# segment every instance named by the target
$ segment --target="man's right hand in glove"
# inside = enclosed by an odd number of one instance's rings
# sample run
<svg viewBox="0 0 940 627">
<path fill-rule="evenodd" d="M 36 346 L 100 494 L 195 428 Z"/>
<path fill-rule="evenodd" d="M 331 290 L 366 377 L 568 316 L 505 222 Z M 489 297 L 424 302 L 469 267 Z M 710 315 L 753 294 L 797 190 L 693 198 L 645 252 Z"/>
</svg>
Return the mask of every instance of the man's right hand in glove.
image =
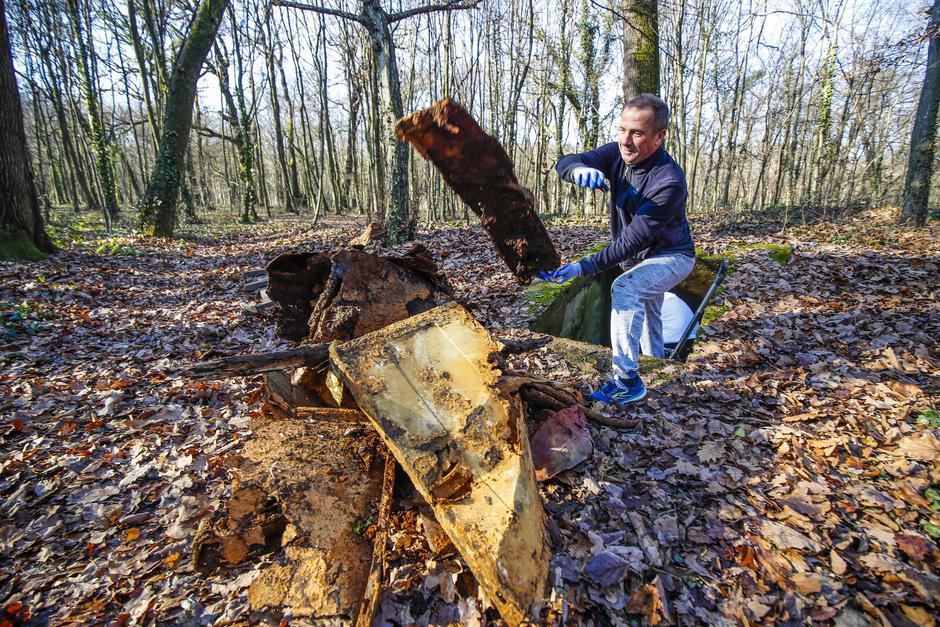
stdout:
<svg viewBox="0 0 940 627">
<path fill-rule="evenodd" d="M 609 188 L 605 181 L 604 175 L 601 171 L 594 168 L 581 166 L 576 168 L 571 172 L 571 176 L 574 183 L 579 186 L 585 187 L 589 189 L 601 189 L 609 192 Z"/>
</svg>

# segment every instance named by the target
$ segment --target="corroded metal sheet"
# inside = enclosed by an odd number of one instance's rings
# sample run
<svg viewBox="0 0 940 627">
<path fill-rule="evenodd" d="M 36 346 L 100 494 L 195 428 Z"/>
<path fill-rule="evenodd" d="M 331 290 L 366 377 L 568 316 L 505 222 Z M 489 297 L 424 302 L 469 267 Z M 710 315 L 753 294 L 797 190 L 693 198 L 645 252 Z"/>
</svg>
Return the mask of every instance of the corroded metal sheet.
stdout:
<svg viewBox="0 0 940 627">
<path fill-rule="evenodd" d="M 276 501 L 288 525 L 282 539 L 283 549 L 274 563 L 265 567 L 249 588 L 248 599 L 253 610 L 290 608 L 294 617 L 333 621 L 337 624 L 353 624 L 371 602 L 365 597 L 374 549 L 367 527 L 377 520 L 385 470 L 382 444 L 370 429 L 351 429 L 349 422 L 325 421 L 310 422 L 294 419 L 259 420 L 252 424 L 255 433 L 240 456 L 233 495 L 252 489 Z"/>
<path fill-rule="evenodd" d="M 533 194 L 518 182 L 511 159 L 497 139 L 484 131 L 464 107 L 449 98 L 438 102 L 429 108 L 404 117 L 395 125 L 396 136 L 413 144 L 422 155 L 434 163 L 447 183 L 481 220 L 483 226 L 492 239 L 500 255 L 520 282 L 528 283 L 539 270 L 551 270 L 560 266 L 560 258 L 535 209 Z"/>
<path fill-rule="evenodd" d="M 279 305 L 275 313 L 277 334 L 286 339 L 311 343 L 351 339 L 451 300 L 450 288 L 445 278 L 439 274 L 431 256 L 423 246 L 416 245 L 403 254 L 378 255 L 351 248 L 325 253 L 289 253 L 280 255 L 268 264 L 268 296 Z"/>
<path fill-rule="evenodd" d="M 544 527 L 544 512 L 536 485 L 527 435 L 519 400 L 498 386 L 500 373 L 488 359 L 498 348 L 488 333 L 464 308 L 450 303 L 351 341 L 331 345 L 331 359 L 334 367 L 435 513 L 438 520 L 508 624 L 523 623 L 532 604 L 543 598 L 549 558 Z"/>
</svg>

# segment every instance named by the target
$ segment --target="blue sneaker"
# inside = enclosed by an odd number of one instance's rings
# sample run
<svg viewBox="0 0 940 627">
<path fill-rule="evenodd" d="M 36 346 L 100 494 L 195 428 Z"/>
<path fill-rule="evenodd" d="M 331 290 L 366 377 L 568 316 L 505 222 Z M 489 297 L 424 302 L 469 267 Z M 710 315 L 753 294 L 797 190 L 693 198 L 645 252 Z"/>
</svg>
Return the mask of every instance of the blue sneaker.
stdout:
<svg viewBox="0 0 940 627">
<path fill-rule="evenodd" d="M 640 401 L 646 397 L 647 393 L 647 389 L 639 376 L 634 376 L 630 381 L 625 381 L 615 376 L 609 380 L 599 389 L 589 394 L 588 398 L 609 404 L 613 403 L 626 404 Z"/>
</svg>

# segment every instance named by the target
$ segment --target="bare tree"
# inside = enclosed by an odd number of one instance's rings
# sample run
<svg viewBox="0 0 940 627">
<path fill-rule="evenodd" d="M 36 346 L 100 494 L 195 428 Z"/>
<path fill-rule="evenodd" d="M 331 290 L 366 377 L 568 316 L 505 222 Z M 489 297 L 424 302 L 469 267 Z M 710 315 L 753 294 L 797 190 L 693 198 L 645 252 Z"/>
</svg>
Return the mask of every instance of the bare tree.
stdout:
<svg viewBox="0 0 940 627">
<path fill-rule="evenodd" d="M 935 0 L 929 12 L 927 31 L 925 37 L 929 40 L 928 48 L 927 65 L 918 103 L 911 139 L 910 150 L 905 186 L 901 220 L 919 226 L 926 225 L 929 189 L 933 171 L 937 115 L 940 102 L 940 0 Z"/>
<path fill-rule="evenodd" d="M 388 173 L 380 183 L 386 190 L 385 225 L 391 242 L 396 243 L 410 239 L 413 235 L 413 223 L 409 208 L 408 173 L 408 150 L 405 144 L 397 141 L 394 136 L 394 125 L 404 114 L 401 95 L 401 87 L 395 47 L 390 28 L 392 24 L 414 16 L 440 11 L 475 8 L 480 0 L 450 0 L 444 3 L 410 9 L 391 14 L 385 11 L 378 0 L 362 0 L 359 14 L 323 7 L 281 0 L 276 0 L 275 4 L 280 6 L 308 10 L 345 19 L 361 24 L 368 33 L 372 49 L 373 66 L 379 89 L 381 106 L 382 134 L 386 149 L 385 163 Z"/>
<path fill-rule="evenodd" d="M 176 224 L 176 208 L 181 179 L 180 167 L 188 144 L 197 83 L 202 66 L 215 38 L 229 0 L 202 0 L 199 6 L 190 31 L 175 62 L 168 90 L 163 120 L 160 144 L 155 165 L 139 210 L 141 227 L 150 235 L 172 237 Z"/>
</svg>

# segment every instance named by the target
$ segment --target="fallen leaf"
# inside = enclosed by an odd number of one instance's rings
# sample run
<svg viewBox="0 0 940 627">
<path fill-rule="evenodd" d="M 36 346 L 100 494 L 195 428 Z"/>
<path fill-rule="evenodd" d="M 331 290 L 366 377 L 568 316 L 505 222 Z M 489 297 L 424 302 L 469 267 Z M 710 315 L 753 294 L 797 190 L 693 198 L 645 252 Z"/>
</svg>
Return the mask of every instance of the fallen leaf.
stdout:
<svg viewBox="0 0 940 627">
<path fill-rule="evenodd" d="M 786 525 L 771 521 L 766 520 L 761 523 L 760 528 L 761 534 L 780 549 L 787 548 L 804 550 L 808 550 L 813 553 L 817 553 L 823 550 L 823 546 L 818 542 L 810 538 Z"/>
<path fill-rule="evenodd" d="M 935 603 L 940 601 L 940 577 L 932 573 L 925 573 L 887 555 L 871 553 L 859 557 L 859 562 L 879 574 L 892 574 L 913 587 L 924 600 Z"/>
<path fill-rule="evenodd" d="M 937 624 L 935 617 L 925 608 L 918 606 L 913 606 L 906 604 L 901 604 L 901 609 L 907 618 L 919 627 L 932 627 Z"/>
<path fill-rule="evenodd" d="M 897 441 L 897 453 L 922 461 L 933 461 L 937 460 L 940 453 L 940 441 L 927 429 L 916 434 L 903 437 Z"/>
<path fill-rule="evenodd" d="M 587 426 L 587 419 L 582 409 L 577 405 L 553 413 L 542 422 L 530 439 L 533 463 L 537 481 L 544 481 L 583 462 L 593 454 L 593 442 Z"/>
<path fill-rule="evenodd" d="M 663 600 L 656 586 L 648 583 L 633 591 L 630 596 L 626 609 L 627 613 L 644 615 L 648 624 L 654 626 L 668 618 L 664 610 Z"/>
<path fill-rule="evenodd" d="M 605 550 L 592 557 L 587 563 L 584 568 L 584 574 L 598 585 L 602 587 L 606 587 L 622 581 L 628 572 L 629 562 L 625 559 L 610 551 Z"/>
<path fill-rule="evenodd" d="M 841 576 L 846 572 L 847 565 L 844 559 L 834 550 L 830 550 L 830 559 L 831 569 L 834 574 Z"/>
<path fill-rule="evenodd" d="M 697 453 L 698 460 L 703 463 L 715 462 L 723 458 L 724 454 L 724 448 L 722 444 L 716 441 L 709 441 L 704 443 Z"/>
<path fill-rule="evenodd" d="M 898 548 L 911 557 L 919 561 L 923 561 L 930 549 L 926 541 L 922 538 L 917 536 L 906 534 L 896 536 L 896 539 Z"/>
</svg>

